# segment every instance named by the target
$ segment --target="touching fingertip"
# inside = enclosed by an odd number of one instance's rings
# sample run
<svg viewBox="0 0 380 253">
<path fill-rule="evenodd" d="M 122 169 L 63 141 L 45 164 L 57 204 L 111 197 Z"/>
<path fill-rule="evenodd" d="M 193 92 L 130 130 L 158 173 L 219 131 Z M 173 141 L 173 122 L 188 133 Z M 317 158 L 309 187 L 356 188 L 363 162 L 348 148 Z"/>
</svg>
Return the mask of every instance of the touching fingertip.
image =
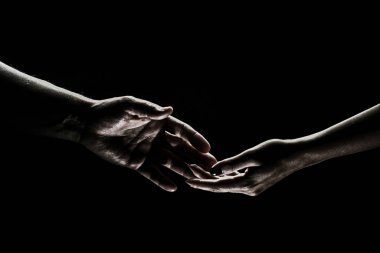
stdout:
<svg viewBox="0 0 380 253">
<path fill-rule="evenodd" d="M 203 153 L 207 153 L 210 152 L 211 148 L 211 147 L 210 143 L 200 134 L 198 133 L 197 132 L 193 138 L 192 143 L 196 149 Z"/>
<path fill-rule="evenodd" d="M 218 162 L 216 158 L 216 157 L 211 154 L 210 153 L 210 158 L 212 159 L 210 159 L 212 163 L 211 165 L 213 165 L 217 163 Z"/>
<path fill-rule="evenodd" d="M 223 174 L 222 169 L 219 167 L 214 167 L 210 170 L 210 174 L 213 176 L 219 176 Z"/>
<path fill-rule="evenodd" d="M 204 139 L 199 146 L 200 150 L 198 150 L 204 153 L 209 153 L 211 149 L 211 145 L 209 144 L 207 140 Z"/>
</svg>

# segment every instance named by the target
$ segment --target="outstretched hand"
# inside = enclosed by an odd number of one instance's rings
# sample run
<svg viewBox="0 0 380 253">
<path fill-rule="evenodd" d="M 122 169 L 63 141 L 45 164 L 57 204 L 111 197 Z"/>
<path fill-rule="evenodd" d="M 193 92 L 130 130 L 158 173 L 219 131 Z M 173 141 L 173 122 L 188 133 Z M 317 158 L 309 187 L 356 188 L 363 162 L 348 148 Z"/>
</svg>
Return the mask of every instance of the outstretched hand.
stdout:
<svg viewBox="0 0 380 253">
<path fill-rule="evenodd" d="M 84 126 L 80 142 L 90 150 L 102 158 L 114 164 L 135 170 L 166 191 L 176 191 L 176 185 L 162 173 L 161 168 L 165 167 L 189 179 L 194 177 L 192 170 L 186 163 L 195 163 L 210 166 L 216 163 L 216 159 L 209 153 L 210 145 L 204 137 L 188 125 L 177 119 L 170 116 L 173 110 L 171 107 L 161 107 L 151 102 L 128 96 L 96 101 L 84 115 Z"/>
<path fill-rule="evenodd" d="M 171 116 L 173 109 L 169 107 L 161 107 L 150 102 L 132 97 L 120 97 L 97 101 L 31 76 L 0 62 L 0 81 L 7 91 L 5 95 L 17 98 L 19 106 L 4 107 L 2 113 L 6 115 L 5 125 L 12 131 L 29 131 L 33 133 L 80 143 L 102 158 L 117 165 L 135 170 L 165 190 L 174 192 L 176 185 L 162 173 L 161 169 L 165 167 L 187 178 L 192 187 L 215 192 L 227 192 L 240 193 L 255 196 L 270 187 L 297 170 L 334 158 L 374 149 L 380 147 L 380 104 L 377 105 L 317 133 L 291 140 L 268 140 L 238 155 L 215 164 L 217 160 L 209 153 L 210 146 L 206 139 L 188 125 Z M 204 168 L 213 167 L 211 176 Z"/>
<path fill-rule="evenodd" d="M 238 155 L 219 162 L 211 169 L 211 173 L 215 176 L 221 176 L 217 179 L 190 179 L 187 182 L 191 187 L 213 192 L 224 192 L 245 194 L 251 196 L 256 196 L 294 172 L 304 167 L 308 166 L 307 159 L 299 152 L 302 148 L 303 144 L 295 141 L 273 139 L 262 143 L 252 148 L 245 151 Z"/>
</svg>

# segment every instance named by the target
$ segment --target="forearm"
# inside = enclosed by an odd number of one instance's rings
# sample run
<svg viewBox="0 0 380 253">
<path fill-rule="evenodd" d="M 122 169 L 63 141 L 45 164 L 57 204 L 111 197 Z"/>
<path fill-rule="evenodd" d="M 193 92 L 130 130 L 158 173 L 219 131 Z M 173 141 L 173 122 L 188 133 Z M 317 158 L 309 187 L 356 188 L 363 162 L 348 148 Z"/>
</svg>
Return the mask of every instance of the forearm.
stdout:
<svg viewBox="0 0 380 253">
<path fill-rule="evenodd" d="M 51 136 L 75 141 L 79 138 L 80 130 L 82 126 L 78 119 L 79 114 L 91 105 L 94 101 L 81 95 L 75 93 L 56 86 L 43 80 L 30 76 L 0 62 L 0 83 L 5 89 L 4 95 L 9 98 L 13 98 L 9 101 L 2 101 L 2 114 L 6 115 L 7 125 L 10 129 L 32 131 Z"/>
<path fill-rule="evenodd" d="M 379 104 L 340 123 L 320 132 L 304 137 L 297 139 L 296 142 L 305 144 L 304 154 L 307 158 L 310 164 L 309 165 L 315 164 L 332 158 L 344 156 L 372 149 L 380 147 L 380 104 Z"/>
</svg>

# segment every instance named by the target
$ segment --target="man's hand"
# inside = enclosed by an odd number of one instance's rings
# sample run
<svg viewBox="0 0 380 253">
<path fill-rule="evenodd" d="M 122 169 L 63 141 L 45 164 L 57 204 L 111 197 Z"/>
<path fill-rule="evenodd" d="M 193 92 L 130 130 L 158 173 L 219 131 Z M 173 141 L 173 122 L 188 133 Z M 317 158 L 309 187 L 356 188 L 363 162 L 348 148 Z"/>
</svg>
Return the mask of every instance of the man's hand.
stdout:
<svg viewBox="0 0 380 253">
<path fill-rule="evenodd" d="M 84 114 L 84 127 L 80 141 L 87 148 L 102 158 L 114 164 L 135 170 L 166 191 L 175 191 L 177 186 L 160 171 L 163 166 L 189 179 L 194 177 L 191 168 L 185 163 L 195 163 L 211 166 L 217 161 L 209 152 L 210 146 L 205 138 L 188 125 L 173 117 L 169 117 L 174 109 L 170 107 L 161 107 L 150 102 L 132 97 L 126 96 L 97 101 Z"/>
</svg>

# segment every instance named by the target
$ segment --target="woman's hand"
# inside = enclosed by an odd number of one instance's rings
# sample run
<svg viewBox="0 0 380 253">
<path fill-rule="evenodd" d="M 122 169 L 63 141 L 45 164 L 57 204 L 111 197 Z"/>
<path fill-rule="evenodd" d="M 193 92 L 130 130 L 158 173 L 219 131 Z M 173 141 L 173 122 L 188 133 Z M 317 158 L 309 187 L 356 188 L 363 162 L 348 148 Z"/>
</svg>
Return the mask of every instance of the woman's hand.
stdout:
<svg viewBox="0 0 380 253">
<path fill-rule="evenodd" d="M 305 144 L 300 141 L 274 139 L 262 143 L 252 148 L 245 151 L 238 155 L 219 162 L 211 169 L 211 173 L 215 176 L 222 176 L 217 179 L 193 179 L 186 181 L 191 187 L 213 192 L 222 192 L 239 193 L 254 196 L 259 194 L 294 172 L 307 166 L 310 164 L 310 159 L 301 151 L 305 150 Z"/>
</svg>

